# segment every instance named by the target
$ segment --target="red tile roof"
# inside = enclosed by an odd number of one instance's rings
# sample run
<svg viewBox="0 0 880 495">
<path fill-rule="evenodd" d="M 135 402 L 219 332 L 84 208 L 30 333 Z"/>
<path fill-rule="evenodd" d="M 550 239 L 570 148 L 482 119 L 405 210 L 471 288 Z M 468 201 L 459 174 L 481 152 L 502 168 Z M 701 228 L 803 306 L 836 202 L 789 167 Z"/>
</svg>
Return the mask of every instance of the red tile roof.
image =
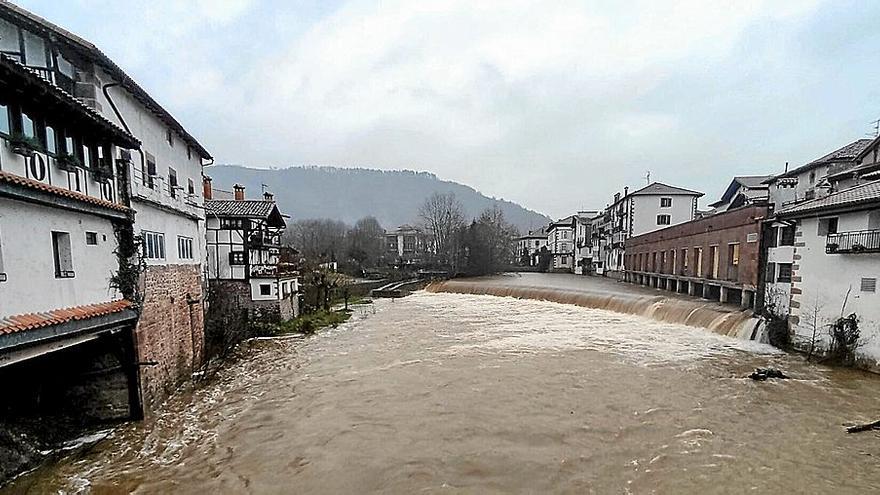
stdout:
<svg viewBox="0 0 880 495">
<path fill-rule="evenodd" d="M 7 172 L 0 171 L 0 182 L 6 182 L 19 185 L 73 199 L 93 204 L 115 210 L 125 212 L 129 211 L 129 208 L 123 205 L 86 195 L 78 192 L 47 184 L 31 179 Z"/>
<path fill-rule="evenodd" d="M 0 317 L 0 335 L 13 333 L 66 323 L 70 321 L 87 319 L 119 312 L 130 307 L 132 303 L 126 300 L 118 300 L 110 302 L 53 310 L 45 312 L 24 314 L 5 317 Z"/>
</svg>

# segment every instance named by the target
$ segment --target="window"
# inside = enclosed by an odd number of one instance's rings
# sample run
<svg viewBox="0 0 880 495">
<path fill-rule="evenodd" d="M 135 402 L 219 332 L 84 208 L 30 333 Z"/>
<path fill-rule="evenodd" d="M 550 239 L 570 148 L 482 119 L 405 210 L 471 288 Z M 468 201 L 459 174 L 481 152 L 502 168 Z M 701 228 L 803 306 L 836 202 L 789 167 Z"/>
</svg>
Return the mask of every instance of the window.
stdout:
<svg viewBox="0 0 880 495">
<path fill-rule="evenodd" d="M 793 246 L 795 237 L 795 225 L 786 226 L 781 229 L 781 237 L 779 245 L 782 246 Z"/>
<path fill-rule="evenodd" d="M 816 173 L 815 171 L 811 171 L 809 175 L 809 182 L 811 185 L 815 183 L 816 179 Z"/>
<path fill-rule="evenodd" d="M 229 259 L 230 265 L 246 265 L 246 260 L 245 253 L 242 251 L 234 251 L 229 253 Z"/>
<path fill-rule="evenodd" d="M 21 114 L 22 132 L 24 136 L 29 137 L 35 137 L 35 126 L 33 120 L 26 114 L 23 111 Z"/>
<path fill-rule="evenodd" d="M 768 262 L 766 267 L 765 280 L 769 283 L 775 282 L 776 272 L 776 263 L 772 262 Z"/>
<path fill-rule="evenodd" d="M 191 196 L 195 194 L 195 187 L 194 182 L 192 179 L 188 179 L 188 194 Z"/>
<path fill-rule="evenodd" d="M 86 244 L 89 245 L 93 245 L 91 246 L 97 245 L 98 241 L 97 234 L 96 232 L 86 232 L 85 234 Z"/>
<path fill-rule="evenodd" d="M 748 233 L 747 235 L 746 242 L 749 243 L 754 243 L 758 241 L 758 233 Z"/>
<path fill-rule="evenodd" d="M 188 145 L 186 149 L 187 155 L 187 159 L 190 160 L 192 159 L 192 148 L 189 146 Z"/>
<path fill-rule="evenodd" d="M 261 284 L 259 285 L 260 295 L 263 296 L 270 296 L 272 292 L 270 284 Z"/>
<path fill-rule="evenodd" d="M 9 118 L 10 116 L 8 108 L 6 105 L 0 104 L 0 133 L 8 135 L 10 134 L 10 122 Z"/>
<path fill-rule="evenodd" d="M 662 215 L 657 215 L 657 225 L 670 225 L 671 223 L 671 216 L 667 214 L 660 214 Z"/>
<path fill-rule="evenodd" d="M 143 176 L 142 181 L 143 185 L 148 187 L 151 189 L 155 188 L 154 178 L 156 175 L 156 167 L 155 158 L 147 152 L 144 167 L 145 167 L 142 171 Z"/>
<path fill-rule="evenodd" d="M 73 278 L 75 275 L 73 270 L 70 234 L 66 232 L 62 232 L 52 231 L 52 243 L 54 260 L 55 278 Z"/>
<path fill-rule="evenodd" d="M 144 255 L 146 259 L 162 260 L 165 259 L 165 237 L 163 233 L 151 232 L 144 231 L 143 235 L 144 249 Z"/>
<path fill-rule="evenodd" d="M 220 228 L 227 230 L 244 229 L 243 219 L 238 219 L 220 218 Z"/>
<path fill-rule="evenodd" d="M 791 283 L 792 279 L 792 263 L 778 263 L 777 268 L 778 272 L 776 281 L 782 283 Z"/>
<path fill-rule="evenodd" d="M 173 134 L 172 130 L 168 129 L 166 132 L 166 141 L 168 142 L 169 146 L 173 147 L 174 145 Z"/>
<path fill-rule="evenodd" d="M 687 274 L 688 270 L 688 249 L 686 248 L 681 250 L 681 257 L 682 263 L 681 274 L 683 275 Z"/>
<path fill-rule="evenodd" d="M 179 259 L 189 260 L 193 259 L 193 239 L 188 237 L 178 236 L 177 243 L 178 241 L 178 255 Z"/>
<path fill-rule="evenodd" d="M 738 266 L 740 259 L 740 244 L 737 243 L 733 244 L 729 244 L 728 253 L 728 261 L 730 266 Z"/>
<path fill-rule="evenodd" d="M 172 198 L 176 197 L 177 193 L 178 182 L 177 178 L 177 174 L 176 170 L 169 166 L 168 171 L 168 177 L 169 193 Z"/>
<path fill-rule="evenodd" d="M 82 158 L 83 156 L 82 163 L 85 169 L 91 169 L 92 157 L 92 152 L 91 148 L 87 145 L 83 144 L 82 147 Z"/>
<path fill-rule="evenodd" d="M 703 252 L 701 247 L 694 247 L 695 258 L 696 276 L 701 278 L 703 275 Z"/>
<path fill-rule="evenodd" d="M 877 278 L 861 278 L 861 292 L 872 293 L 876 292 Z"/>
<path fill-rule="evenodd" d="M 664 197 L 660 198 L 660 207 L 663 208 L 671 208 L 672 206 L 672 198 L 670 197 Z"/>
<path fill-rule="evenodd" d="M 818 226 L 818 236 L 826 236 L 830 234 L 836 234 L 838 231 L 838 217 L 833 217 L 831 218 L 825 218 L 819 219 Z"/>
<path fill-rule="evenodd" d="M 56 134 L 54 128 L 47 126 L 45 127 L 46 137 L 46 149 L 49 153 L 54 154 L 57 152 L 57 147 Z"/>
</svg>

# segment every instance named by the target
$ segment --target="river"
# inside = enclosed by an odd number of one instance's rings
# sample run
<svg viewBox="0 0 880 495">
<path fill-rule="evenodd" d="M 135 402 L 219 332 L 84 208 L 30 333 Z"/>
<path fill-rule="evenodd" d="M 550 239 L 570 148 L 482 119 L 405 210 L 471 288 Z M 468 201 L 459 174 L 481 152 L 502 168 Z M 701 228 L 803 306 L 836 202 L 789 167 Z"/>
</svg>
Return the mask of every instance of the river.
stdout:
<svg viewBox="0 0 880 495">
<path fill-rule="evenodd" d="M 359 308 L 350 322 L 312 337 L 250 342 L 245 358 L 224 369 L 209 385 L 174 396 L 153 419 L 120 427 L 93 448 L 44 467 L 15 481 L 3 493 L 519 493 L 867 493 L 880 491 L 880 435 L 873 432 L 846 434 L 842 424 L 880 419 L 880 379 L 874 375 L 813 365 L 763 344 L 720 335 L 703 329 L 627 314 L 551 302 L 482 295 L 420 292 L 401 300 L 378 300 L 373 308 Z M 767 366 L 784 369 L 793 379 L 758 383 L 744 378 L 753 368 Z"/>
</svg>

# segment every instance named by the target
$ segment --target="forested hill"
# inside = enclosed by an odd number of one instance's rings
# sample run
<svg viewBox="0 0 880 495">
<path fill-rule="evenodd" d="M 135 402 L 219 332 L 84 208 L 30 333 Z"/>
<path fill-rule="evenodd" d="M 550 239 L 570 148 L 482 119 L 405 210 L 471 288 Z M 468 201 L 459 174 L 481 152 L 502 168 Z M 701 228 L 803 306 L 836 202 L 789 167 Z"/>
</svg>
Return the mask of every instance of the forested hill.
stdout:
<svg viewBox="0 0 880 495">
<path fill-rule="evenodd" d="M 350 224 L 367 215 L 375 216 L 387 230 L 403 224 L 417 222 L 418 210 L 426 198 L 435 192 L 453 192 L 464 207 L 467 218 L 475 217 L 487 207 L 496 204 L 502 209 L 507 220 L 522 231 L 539 228 L 551 221 L 545 215 L 526 209 L 516 203 L 487 197 L 470 187 L 453 182 L 441 180 L 432 174 L 424 172 L 337 168 L 333 167 L 295 167 L 269 170 L 227 165 L 216 165 L 205 168 L 205 173 L 212 177 L 214 188 L 231 190 L 233 184 L 240 183 L 246 187 L 248 198 L 255 199 L 259 197 L 262 184 L 266 184 L 275 196 L 281 211 L 295 219 L 326 218 L 341 220 Z"/>
</svg>

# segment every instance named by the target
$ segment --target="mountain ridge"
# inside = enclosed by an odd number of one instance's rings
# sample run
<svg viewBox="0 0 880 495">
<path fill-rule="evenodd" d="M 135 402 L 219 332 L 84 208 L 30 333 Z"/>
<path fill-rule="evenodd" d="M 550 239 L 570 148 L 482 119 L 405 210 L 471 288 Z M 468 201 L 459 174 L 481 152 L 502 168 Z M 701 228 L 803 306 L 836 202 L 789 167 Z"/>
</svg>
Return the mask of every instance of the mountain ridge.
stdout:
<svg viewBox="0 0 880 495">
<path fill-rule="evenodd" d="M 350 224 L 367 215 L 375 216 L 388 231 L 402 224 L 417 223 L 419 208 L 426 198 L 435 192 L 454 193 L 463 206 L 467 220 L 476 217 L 486 208 L 495 204 L 501 208 L 507 220 L 522 231 L 540 228 L 551 221 L 548 216 L 501 198 L 487 196 L 471 186 L 443 179 L 430 172 L 407 170 L 384 170 L 365 168 L 347 168 L 328 166 L 295 166 L 287 168 L 258 169 L 236 164 L 220 164 L 207 167 L 206 175 L 210 176 L 214 187 L 229 190 L 235 182 L 245 185 L 248 199 L 258 198 L 263 184 L 273 193 L 280 209 L 294 219 L 325 218 L 340 220 Z"/>
</svg>

